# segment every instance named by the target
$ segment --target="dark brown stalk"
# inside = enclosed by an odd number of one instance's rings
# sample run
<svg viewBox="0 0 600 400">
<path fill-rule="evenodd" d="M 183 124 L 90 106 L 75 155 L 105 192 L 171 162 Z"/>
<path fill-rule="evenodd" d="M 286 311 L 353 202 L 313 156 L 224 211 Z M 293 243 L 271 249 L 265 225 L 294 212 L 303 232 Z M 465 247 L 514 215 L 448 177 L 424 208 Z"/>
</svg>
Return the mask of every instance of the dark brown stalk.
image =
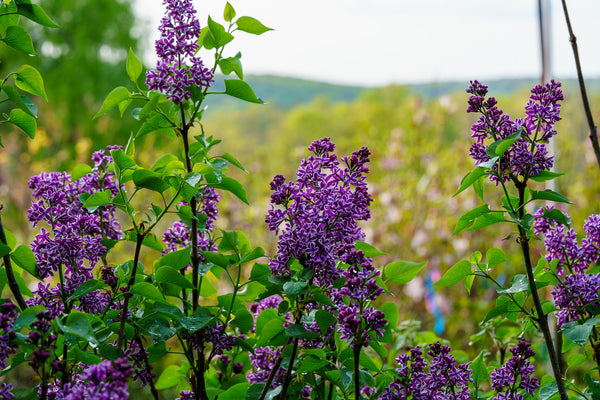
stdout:
<svg viewBox="0 0 600 400">
<path fill-rule="evenodd" d="M 197 223 L 197 202 L 195 196 L 193 196 L 190 201 L 190 205 L 193 217 L 191 222 L 192 226 L 191 227 L 190 238 L 192 245 L 191 259 L 192 269 L 192 283 L 194 287 L 192 294 L 192 308 L 194 312 L 197 309 L 199 300 L 198 279 L 199 259 L 198 255 L 199 253 L 197 239 L 198 226 Z M 189 127 L 185 122 L 185 114 L 182 106 L 181 111 L 182 125 L 183 127 L 181 132 L 183 141 L 186 166 L 187 172 L 190 173 L 193 171 L 193 167 L 189 153 L 189 140 L 188 135 L 189 131 Z"/>
<path fill-rule="evenodd" d="M 355 400 L 361 399 L 360 390 L 360 385 L 359 362 L 360 356 L 362 345 L 361 347 L 361 343 L 356 343 L 359 341 L 355 339 L 355 345 L 353 350 L 354 356 L 354 371 L 355 393 Z M 360 330 L 360 326 L 358 329 Z"/>
<path fill-rule="evenodd" d="M 287 398 L 286 397 L 287 390 L 291 381 L 291 375 L 294 364 L 295 358 L 298 350 L 299 338 L 295 337 L 293 340 L 293 345 L 292 352 L 289 363 L 288 368 L 286 371 L 282 385 L 282 389 L 279 395 L 279 400 L 283 400 Z"/>
<path fill-rule="evenodd" d="M 547 348 L 553 372 L 557 385 L 561 400 L 568 400 L 560 366 L 560 363 L 549 326 L 547 314 L 543 311 L 540 298 L 536 286 L 530 254 L 529 239 L 525 230 L 519 225 L 519 237 L 518 241 L 521 246 L 530 290 L 533 300 L 536 313 L 534 320 L 541 329 Z M 524 216 L 525 192 L 526 186 L 525 182 L 517 185 L 519 196 L 519 218 L 522 220 Z"/>
<path fill-rule="evenodd" d="M 196 376 L 196 400 L 209 400 L 208 396 L 206 392 L 206 386 L 204 378 L 205 368 L 206 370 L 204 355 L 204 343 L 198 351 L 197 358 L 197 369 L 198 373 Z"/>
<path fill-rule="evenodd" d="M 265 397 L 269 389 L 270 388 L 275 376 L 281 365 L 282 359 L 281 355 L 275 363 L 268 377 L 264 387 L 260 395 L 258 400 L 264 400 Z M 291 343 L 291 338 L 289 338 L 284 346 L 284 348 Z"/>
<path fill-rule="evenodd" d="M 145 349 L 139 335 L 135 335 L 135 340 L 138 345 L 143 359 L 144 365 L 149 377 L 150 377 L 149 382 L 151 392 L 155 400 L 159 400 L 159 395 L 151 375 L 151 367 L 147 357 Z"/>
<path fill-rule="evenodd" d="M 566 0 L 562 0 L 562 4 L 569 35 L 569 39 L 574 55 L 578 79 L 584 109 L 589 129 L 589 137 L 592 143 L 592 147 L 598 164 L 600 168 L 600 144 L 598 140 L 597 127 L 594 121 L 589 102 L 582 72 L 576 37 L 573 32 L 568 11 L 567 9 Z"/>
<path fill-rule="evenodd" d="M 130 288 L 134 285 L 136 276 L 138 263 L 141 250 L 141 246 L 145 235 L 143 233 L 137 232 L 136 235 L 136 246 L 134 256 L 134 260 L 130 277 L 129 281 L 125 290 L 119 330 L 117 344 L 117 348 L 121 353 L 123 348 L 124 331 L 127 312 L 129 300 L 132 296 L 130 292 Z"/>
<path fill-rule="evenodd" d="M 27 306 L 16 281 L 12 267 L 10 256 L 8 253 L 3 258 L 7 276 L 9 287 L 20 309 L 23 310 L 27 308 Z M 7 245 L 7 242 L 0 213 L 0 240 L 2 244 Z M 0 210 L 3 208 L 0 206 Z"/>
</svg>

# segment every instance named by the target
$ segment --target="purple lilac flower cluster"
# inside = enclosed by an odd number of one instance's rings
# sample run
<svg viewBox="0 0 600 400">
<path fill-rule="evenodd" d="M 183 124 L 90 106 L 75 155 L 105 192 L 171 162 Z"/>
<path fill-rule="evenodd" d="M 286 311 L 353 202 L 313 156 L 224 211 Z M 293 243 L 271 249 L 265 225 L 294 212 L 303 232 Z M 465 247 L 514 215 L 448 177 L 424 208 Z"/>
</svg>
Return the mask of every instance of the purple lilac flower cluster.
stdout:
<svg viewBox="0 0 600 400">
<path fill-rule="evenodd" d="M 153 368 L 152 364 L 146 364 L 146 360 L 148 360 L 149 354 L 147 350 L 139 345 L 135 340 L 130 340 L 127 347 L 123 352 L 123 358 L 133 365 L 133 381 L 137 380 L 144 386 L 150 383 L 157 375 L 151 372 Z"/>
<path fill-rule="evenodd" d="M 344 166 L 340 165 L 336 155 L 332 153 L 335 147 L 328 137 L 312 142 L 308 149 L 314 154 L 302 160 L 296 178 L 296 182 L 286 182 L 282 175 L 276 175 L 270 185 L 273 192 L 271 196 L 271 207 L 265 219 L 269 229 L 278 233 L 277 254 L 269 262 L 271 270 L 277 276 L 290 275 L 289 263 L 292 258 L 298 259 L 303 266 L 314 270 L 314 284 L 325 286 L 340 276 L 340 272 L 336 267 L 336 263 L 345 253 L 354 248 L 354 241 L 364 239 L 364 234 L 356 222 L 370 218 L 369 205 L 372 199 L 368 192 L 365 174 L 368 170 L 366 164 L 369 160 L 369 152 L 365 147 L 353 153 L 351 157 L 343 157 Z"/>
<path fill-rule="evenodd" d="M 195 395 L 194 392 L 187 390 L 183 390 L 185 391 L 181 391 L 179 394 L 180 397 L 176 398 L 176 400 L 193 400 L 195 399 Z"/>
<path fill-rule="evenodd" d="M 383 337 L 386 322 L 383 312 L 371 306 L 365 306 L 384 292 L 375 279 L 381 273 L 372 266 L 372 259 L 364 256 L 363 251 L 353 249 L 341 256 L 341 261 L 349 266 L 342 271 L 342 276 L 346 279 L 344 285 L 341 289 L 331 289 L 331 298 L 338 308 L 338 330 L 341 334 L 341 338 L 350 342 L 351 347 L 358 343 L 362 343 L 371 339 L 370 333 L 373 332 L 380 337 Z"/>
<path fill-rule="evenodd" d="M 523 400 L 523 391 L 533 396 L 535 391 L 539 388 L 539 380 L 532 376 L 534 369 L 533 364 L 527 360 L 536 354 L 530 347 L 530 344 L 523 340 L 520 340 L 516 347 L 510 349 L 513 355 L 503 366 L 494 370 L 490 375 L 493 390 L 498 394 L 492 400 Z"/>
<path fill-rule="evenodd" d="M 396 371 L 398 377 L 383 391 L 378 400 L 404 400 L 408 399 L 421 400 L 470 400 L 468 385 L 471 380 L 472 370 L 468 369 L 469 364 L 457 364 L 449 347 L 436 342 L 430 345 L 427 354 L 431 359 L 429 365 L 423 355 L 423 351 L 418 347 L 413 347 L 409 354 L 403 354 L 395 358 L 399 365 Z"/>
<path fill-rule="evenodd" d="M 519 136 L 510 147 L 500 158 L 492 163 L 490 179 L 495 182 L 522 179 L 531 176 L 537 176 L 541 170 L 549 170 L 553 164 L 553 157 L 549 156 L 544 143 L 556 134 L 554 126 L 560 119 L 560 101 L 564 99 L 559 82 L 552 81 L 544 85 L 537 85 L 531 91 L 530 99 L 525 107 L 525 118 L 512 121 L 509 116 L 497 107 L 497 100 L 493 97 L 486 98 L 488 87 L 475 80 L 466 91 L 471 94 L 468 103 L 467 112 L 481 114 L 478 120 L 472 127 L 472 137 L 476 139 L 470 149 L 470 155 L 478 165 L 491 162 L 493 154 L 488 154 L 490 143 L 499 141 L 520 132 Z"/>
<path fill-rule="evenodd" d="M 2 383 L 0 387 L 0 400 L 10 400 L 15 398 L 14 394 L 11 391 L 14 385 L 10 384 Z"/>
<path fill-rule="evenodd" d="M 52 321 L 55 317 L 50 311 L 43 311 L 36 314 L 36 319 L 31 325 L 32 329 L 30 332 L 26 342 L 34 346 L 35 350 L 31 354 L 31 359 L 29 364 L 35 371 L 45 371 L 46 362 L 51 358 L 54 358 L 51 364 L 52 369 L 56 372 L 61 370 L 62 366 L 60 360 L 52 356 L 56 347 L 57 336 L 52 331 Z"/>
<path fill-rule="evenodd" d="M 89 366 L 70 383 L 65 384 L 62 390 L 63 396 L 62 400 L 85 400 L 89 399 L 106 400 L 120 400 L 129 398 L 128 387 L 128 381 L 133 372 L 133 367 L 126 362 L 126 360 L 121 358 L 114 361 L 105 361 L 99 364 Z"/>
<path fill-rule="evenodd" d="M 557 275 L 564 279 L 557 284 L 552 293 L 556 306 L 557 325 L 561 327 L 569 321 L 578 321 L 591 317 L 590 308 L 600 305 L 598 293 L 600 289 L 600 274 L 587 273 L 590 266 L 598 262 L 600 255 L 600 214 L 592 215 L 584 222 L 584 229 L 586 236 L 579 245 L 576 232 L 552 219 L 543 217 L 545 208 L 540 208 L 534 215 L 535 219 L 533 228 L 536 235 L 543 236 L 546 250 L 546 259 L 550 262 L 558 260 Z M 551 210 L 552 206 L 548 206 L 545 210 Z"/>
<path fill-rule="evenodd" d="M 203 61 L 195 54 L 199 47 L 198 40 L 201 31 L 199 22 L 191 0 L 164 0 L 163 2 L 166 6 L 166 11 L 159 27 L 161 36 L 155 43 L 155 48 L 158 59 L 156 69 L 147 71 L 146 78 L 146 84 L 150 90 L 158 91 L 166 94 L 167 98 L 178 104 L 192 97 L 190 87 L 195 86 L 202 88 L 207 88 L 213 80 L 213 73 L 203 65 Z"/>
<path fill-rule="evenodd" d="M 203 190 L 198 199 L 199 208 L 197 215 L 206 217 L 204 226 L 198 229 L 197 240 L 197 245 L 200 250 L 216 251 L 216 248 L 212 242 L 208 234 L 213 231 L 218 214 L 218 204 L 220 197 L 214 188 L 206 187 Z M 164 254 L 178 250 L 192 245 L 190 237 L 191 232 L 191 228 L 180 220 L 174 223 L 171 227 L 167 229 L 163 235 L 163 242 L 167 245 Z M 200 262 L 204 262 L 203 255 L 199 254 Z M 187 203 L 183 202 L 181 205 L 185 206 Z"/>
<path fill-rule="evenodd" d="M 11 301 L 8 297 L 5 302 L 0 305 L 0 369 L 4 369 L 6 366 L 6 362 L 9 356 L 16 351 L 17 346 L 12 342 L 16 337 L 16 333 L 12 330 L 16 319 L 19 314 L 17 310 L 17 306 L 11 302 Z"/>
<path fill-rule="evenodd" d="M 118 221 L 114 214 L 116 209 L 115 205 L 106 205 L 91 211 L 83 207 L 80 196 L 108 190 L 113 196 L 119 191 L 113 175 L 107 168 L 113 159 L 103 149 L 91 155 L 94 165 L 92 172 L 75 181 L 71 181 L 71 176 L 63 172 L 43 173 L 31 178 L 29 183 L 34 199 L 27 215 L 34 227 L 44 221 L 50 229 L 42 227 L 32 244 L 32 250 L 36 258 L 40 277 L 46 279 L 61 269 L 64 275 L 64 285 L 59 284 L 51 289 L 50 284 L 39 283 L 34 297 L 28 301 L 29 305 L 42 304 L 56 316 L 64 309 L 61 298 L 73 291 L 83 283 L 93 278 L 92 270 L 107 250 L 102 243 L 104 237 L 108 239 L 117 240 L 121 238 Z M 94 291 L 82 297 L 80 307 L 84 312 L 99 313 L 109 302 L 109 294 L 102 291 Z M 119 146 L 109 146 L 108 150 L 122 148 Z"/>
</svg>

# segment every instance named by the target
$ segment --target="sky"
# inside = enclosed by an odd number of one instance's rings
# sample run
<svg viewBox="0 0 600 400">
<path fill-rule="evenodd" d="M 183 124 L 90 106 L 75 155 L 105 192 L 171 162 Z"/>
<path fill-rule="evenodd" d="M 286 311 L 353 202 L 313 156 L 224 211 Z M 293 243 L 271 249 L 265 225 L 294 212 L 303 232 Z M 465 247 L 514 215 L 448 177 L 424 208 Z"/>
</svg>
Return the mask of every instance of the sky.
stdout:
<svg viewBox="0 0 600 400">
<path fill-rule="evenodd" d="M 236 32 L 234 41 L 227 45 L 224 56 L 232 56 L 241 50 L 244 72 L 252 74 L 272 74 L 348 85 L 381 86 L 393 83 L 416 83 L 541 76 L 541 64 L 537 0 L 305 0 L 301 1 L 279 0 L 229 0 L 239 16 L 252 16 L 274 30 L 259 36 Z M 600 44 L 598 26 L 600 19 L 600 0 L 572 0 L 567 2 L 574 32 L 577 38 L 583 72 L 586 77 L 600 77 Z M 550 5 L 551 72 L 553 77 L 560 79 L 576 76 L 574 60 L 560 0 L 546 0 Z M 147 52 L 143 57 L 148 65 L 154 65 L 153 43 L 158 37 L 158 27 L 163 11 L 162 0 L 136 0 L 135 8 L 149 34 L 145 35 Z M 225 0 L 194 0 L 201 26 L 206 26 L 207 15 L 222 24 Z"/>
</svg>

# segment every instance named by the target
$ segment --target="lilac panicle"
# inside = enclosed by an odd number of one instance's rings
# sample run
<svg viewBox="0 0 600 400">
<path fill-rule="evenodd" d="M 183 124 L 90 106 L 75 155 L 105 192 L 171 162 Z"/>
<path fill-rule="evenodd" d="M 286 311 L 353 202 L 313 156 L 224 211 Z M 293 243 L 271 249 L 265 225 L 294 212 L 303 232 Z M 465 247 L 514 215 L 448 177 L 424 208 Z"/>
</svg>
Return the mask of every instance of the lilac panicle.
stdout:
<svg viewBox="0 0 600 400">
<path fill-rule="evenodd" d="M 490 179 L 495 182 L 522 179 L 532 176 L 537 176 L 540 171 L 549 170 L 553 165 L 553 157 L 549 156 L 545 143 L 557 133 L 554 126 L 560 119 L 560 101 L 564 99 L 559 82 L 552 81 L 544 85 L 537 85 L 531 91 L 530 99 L 525 107 L 525 118 L 512 120 L 497 107 L 497 100 L 492 97 L 486 99 L 488 87 L 475 80 L 466 91 L 471 94 L 468 103 L 467 113 L 480 113 L 479 119 L 472 127 L 472 136 L 475 140 L 470 149 L 470 154 L 477 165 L 490 162 L 492 157 L 487 152 L 491 141 L 495 142 L 505 139 L 514 134 L 520 133 L 516 140 L 502 156 L 494 162 L 490 169 Z"/>
<path fill-rule="evenodd" d="M 12 342 L 16 338 L 16 333 L 12 330 L 14 326 L 15 321 L 19 314 L 17 310 L 17 306 L 8 298 L 0 306 L 0 369 L 4 369 L 6 366 L 6 362 L 9 356 L 16 351 L 17 345 Z"/>
<path fill-rule="evenodd" d="M 543 217 L 545 208 L 540 208 L 534 215 L 535 219 L 533 228 L 536 235 L 544 236 L 544 243 L 548 262 L 558 261 L 556 272 L 560 279 L 552 293 L 555 302 L 557 322 L 558 327 L 562 327 L 566 323 L 572 321 L 581 321 L 593 316 L 590 312 L 591 307 L 600 305 L 600 299 L 598 295 L 600 288 L 600 274 L 588 273 L 588 269 L 597 262 L 600 256 L 600 214 L 592 215 L 584 222 L 584 230 L 587 236 L 579 242 L 575 231 L 549 218 Z M 552 210 L 550 206 L 545 210 Z"/>
<path fill-rule="evenodd" d="M 34 199 L 27 214 L 34 227 L 43 222 L 47 227 L 42 227 L 31 245 L 41 278 L 47 278 L 62 269 L 65 282 L 51 288 L 40 282 L 34 298 L 28 300 L 29 305 L 43 304 L 56 315 L 63 310 L 62 295 L 71 293 L 84 282 L 94 278 L 92 271 L 100 259 L 104 256 L 106 249 L 102 243 L 104 238 L 118 240 L 122 236 L 117 218 L 115 216 L 116 206 L 109 204 L 90 211 L 82 205 L 81 196 L 108 190 L 113 196 L 119 191 L 114 176 L 109 167 L 113 159 L 106 151 L 100 150 L 91 155 L 94 165 L 91 172 L 75 181 L 71 181 L 71 176 L 63 172 L 42 173 L 29 179 L 29 183 Z M 82 297 L 79 307 L 82 311 L 99 314 L 109 302 L 109 297 L 105 292 L 95 291 Z M 109 146 L 107 150 L 120 149 L 120 146 Z"/>
<path fill-rule="evenodd" d="M 105 361 L 99 364 L 88 366 L 71 383 L 67 383 L 63 388 L 64 397 L 63 400 L 86 400 L 90 399 L 101 400 L 121 400 L 129 398 L 128 387 L 128 381 L 133 372 L 133 367 L 126 362 L 124 358 L 113 361 Z"/>
<path fill-rule="evenodd" d="M 178 104 L 191 98 L 190 87 L 195 86 L 201 88 L 207 88 L 213 80 L 213 74 L 208 68 L 204 67 L 203 61 L 195 54 L 199 47 L 198 40 L 201 31 L 199 22 L 191 0 L 164 0 L 163 4 L 167 7 L 159 28 L 161 36 L 155 43 L 155 48 L 158 59 L 155 69 L 147 71 L 146 82 L 150 90 L 158 91 L 166 94 L 167 98 Z"/>
<path fill-rule="evenodd" d="M 493 389 L 496 393 L 495 400 L 518 398 L 522 398 L 523 391 L 533 396 L 535 391 L 539 388 L 539 380 L 532 376 L 534 369 L 533 364 L 527 360 L 534 356 L 535 352 L 530 348 L 530 344 L 523 340 L 520 340 L 517 346 L 510 349 L 513 356 L 501 367 L 495 369 L 490 375 L 490 379 Z"/>
<path fill-rule="evenodd" d="M 341 165 L 335 154 L 331 153 L 335 146 L 327 137 L 313 142 L 309 148 L 314 154 L 302 160 L 296 178 L 296 182 L 286 182 L 282 175 L 276 175 L 271 183 L 272 194 L 271 199 L 272 205 L 265 219 L 270 229 L 279 233 L 276 256 L 271 259 L 269 264 L 272 272 L 276 275 L 286 275 L 290 273 L 288 263 L 293 258 L 298 259 L 302 265 L 315 270 L 315 284 L 328 284 L 341 275 L 336 267 L 336 262 L 344 252 L 353 247 L 355 241 L 364 239 L 364 234 L 356 222 L 370 218 L 368 207 L 372 199 L 369 194 L 365 180 L 369 151 L 364 148 L 343 159 Z"/>
<path fill-rule="evenodd" d="M 14 395 L 11 391 L 14 385 L 10 384 L 2 383 L 0 387 L 0 400 L 9 400 L 14 399 Z"/>
<path fill-rule="evenodd" d="M 419 347 L 414 347 L 410 350 L 410 354 L 402 354 L 395 359 L 399 365 L 396 371 L 398 377 L 379 395 L 379 400 L 403 400 L 411 398 L 417 400 L 433 399 L 438 400 L 446 399 L 451 400 L 471 400 L 468 385 L 472 380 L 472 371 L 468 367 L 470 363 L 464 364 L 457 364 L 454 358 L 450 353 L 450 347 L 436 343 L 430 344 L 427 354 L 432 360 L 428 363 Z"/>
</svg>

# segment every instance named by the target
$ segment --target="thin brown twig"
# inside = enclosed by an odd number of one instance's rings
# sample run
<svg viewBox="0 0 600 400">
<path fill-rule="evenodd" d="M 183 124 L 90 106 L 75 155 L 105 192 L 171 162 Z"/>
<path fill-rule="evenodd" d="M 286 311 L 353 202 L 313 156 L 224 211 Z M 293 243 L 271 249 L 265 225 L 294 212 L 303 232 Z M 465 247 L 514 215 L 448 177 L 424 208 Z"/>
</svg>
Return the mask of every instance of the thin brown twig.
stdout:
<svg viewBox="0 0 600 400">
<path fill-rule="evenodd" d="M 598 164 L 600 168 L 600 144 L 598 140 L 597 126 L 594 121 L 589 102 L 582 72 L 576 37 L 573 32 L 572 26 L 570 20 L 569 14 L 567 9 L 566 0 L 562 0 L 562 4 L 569 35 L 569 40 L 573 49 L 578 79 L 580 89 L 583 103 L 584 110 L 589 129 L 589 137 L 592 143 L 592 147 Z"/>
</svg>

